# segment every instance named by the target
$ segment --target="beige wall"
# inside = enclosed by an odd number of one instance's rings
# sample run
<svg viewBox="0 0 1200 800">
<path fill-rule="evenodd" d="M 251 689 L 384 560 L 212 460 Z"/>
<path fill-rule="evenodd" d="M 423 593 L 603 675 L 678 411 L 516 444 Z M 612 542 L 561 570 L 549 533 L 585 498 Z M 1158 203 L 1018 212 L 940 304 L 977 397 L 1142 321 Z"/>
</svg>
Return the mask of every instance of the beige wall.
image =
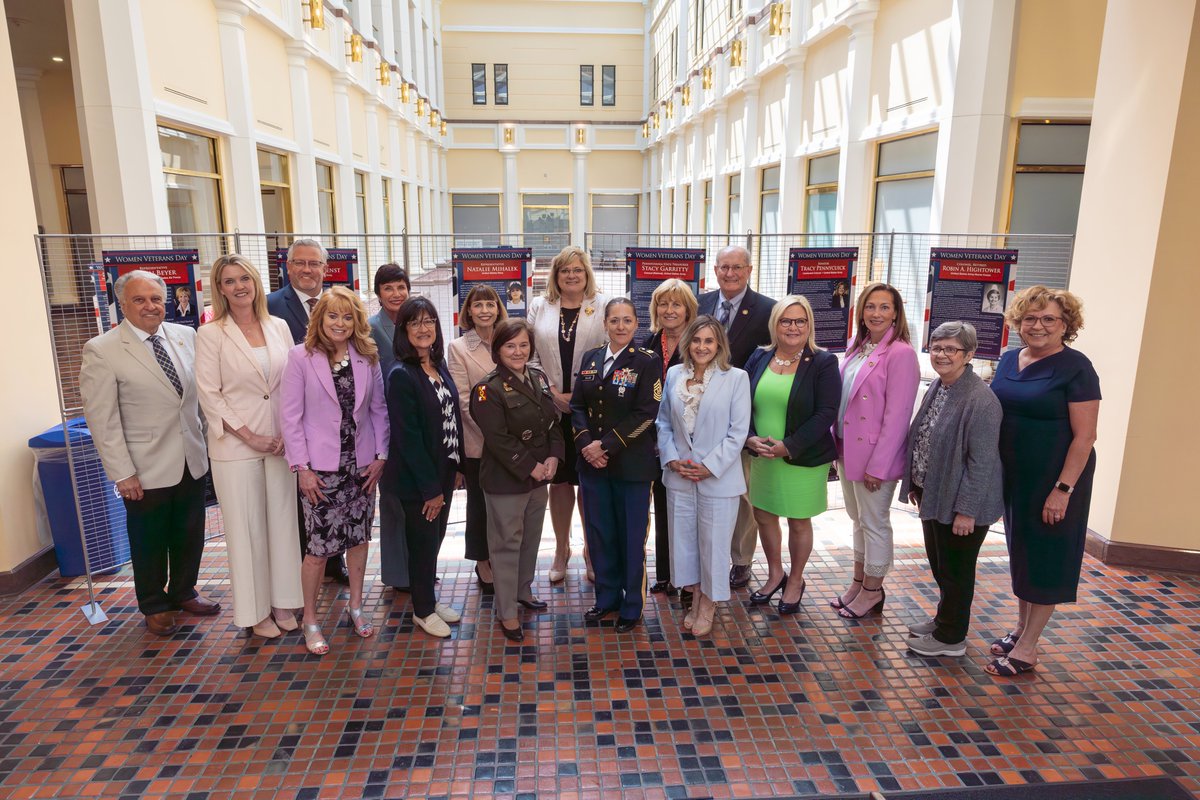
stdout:
<svg viewBox="0 0 1200 800">
<path fill-rule="evenodd" d="M 495 151 L 481 150 L 451 150 L 447 159 L 447 168 L 449 191 L 465 191 L 471 189 L 481 190 L 486 189 L 498 192 L 503 189 L 503 163 L 501 154 Z"/>
<path fill-rule="evenodd" d="M 805 64 L 804 101 L 801 123 L 803 129 L 802 138 L 807 141 L 816 140 L 834 140 L 838 137 L 845 113 L 843 101 L 847 77 L 848 34 L 838 30 L 809 49 Z"/>
<path fill-rule="evenodd" d="M 226 110 L 216 16 L 211 0 L 171 0 L 171 2 L 149 2 L 141 4 L 147 52 L 155 100 L 225 119 Z M 186 57 L 181 57 L 180 31 L 186 31 Z"/>
<path fill-rule="evenodd" d="M 876 125 L 912 114 L 927 113 L 939 107 L 951 88 L 946 81 L 951 5 L 950 0 L 891 0 L 882 5 L 876 21 L 872 65 L 871 91 L 868 124 Z"/>
<path fill-rule="evenodd" d="M 758 141 L 757 150 L 764 160 L 777 159 L 781 156 L 784 145 L 784 130 L 786 110 L 785 103 L 786 69 L 780 68 L 763 78 L 760 90 L 759 99 Z"/>
<path fill-rule="evenodd" d="M 519 153 L 517 157 L 518 190 L 523 193 L 534 191 L 570 191 L 572 186 L 573 166 L 572 156 L 566 151 L 534 151 L 526 150 Z"/>
<path fill-rule="evenodd" d="M 247 18 L 245 22 L 247 59 L 250 78 L 250 90 L 254 106 L 255 126 L 260 133 L 292 139 L 294 135 L 291 92 L 283 89 L 290 83 L 290 74 L 284 39 L 255 18 Z"/>
<path fill-rule="evenodd" d="M 1011 95 L 1012 113 L 1016 114 L 1025 98 L 1092 98 L 1095 92 L 1101 41 L 1105 16 L 1106 0 L 1022 0 L 1018 7 L 1018 29 Z"/>
<path fill-rule="evenodd" d="M 338 147 L 335 117 L 335 105 L 333 99 L 333 83 L 331 73 L 316 61 L 310 59 L 308 65 L 308 75 L 312 116 L 314 144 L 317 148 L 336 154 Z"/>
<path fill-rule="evenodd" d="M 34 555 L 47 543 L 39 540 L 30 488 L 34 466 L 26 439 L 61 421 L 53 368 L 53 355 L 43 303 L 37 301 L 10 303 L 0 318 L 0 334 L 7 342 L 20 342 L 20 379 L 5 381 L 0 387 L 0 571 L 10 571 Z M 9 246 L 5 281 L 9 297 L 33 299 L 43 296 L 38 256 L 32 234 L 36 229 L 34 198 L 28 170 L 23 166 L 8 171 L 4 192 L 0 193 L 0 236 Z M 8 26 L 0 30 L 0 108 L 19 109 Z M 26 145 L 20 123 L 0 126 L 0 153 L 24 154 Z"/>
<path fill-rule="evenodd" d="M 639 152 L 594 151 L 587 156 L 588 184 L 589 191 L 613 190 L 638 190 L 642 185 L 642 158 Z"/>
</svg>

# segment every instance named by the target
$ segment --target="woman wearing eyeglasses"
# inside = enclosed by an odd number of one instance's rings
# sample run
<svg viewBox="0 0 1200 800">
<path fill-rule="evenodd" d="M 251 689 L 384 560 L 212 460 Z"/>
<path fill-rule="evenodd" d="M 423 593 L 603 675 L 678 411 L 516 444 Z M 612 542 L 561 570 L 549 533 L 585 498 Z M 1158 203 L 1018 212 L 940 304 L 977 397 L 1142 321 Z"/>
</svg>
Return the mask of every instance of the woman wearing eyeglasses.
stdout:
<svg viewBox="0 0 1200 800">
<path fill-rule="evenodd" d="M 1004 484 L 1004 517 L 1013 589 L 1019 604 L 1018 623 L 990 648 L 997 658 L 984 668 L 991 674 L 1006 677 L 1033 670 L 1038 661 L 1038 641 L 1057 604 L 1075 602 L 1083 557 L 1095 463 L 1094 446 L 1101 395 L 1098 377 L 1088 358 L 1069 346 L 1083 325 L 1082 304 L 1073 293 L 1035 285 L 1017 294 L 1004 317 L 1026 346 L 1003 354 L 991 386 L 1005 412 L 999 435 Z"/>
<path fill-rule="evenodd" d="M 910 426 L 908 437 L 908 460 L 900 493 L 919 508 L 929 566 L 941 595 L 934 618 L 909 626 L 908 649 L 925 656 L 963 656 L 974 592 L 977 556 L 990 527 L 1002 514 L 1001 470 L 997 445 L 1002 414 L 998 400 L 969 364 L 977 347 L 977 333 L 970 323 L 954 321 L 940 325 L 930 334 L 930 360 L 938 377 L 930 386 Z"/>
</svg>

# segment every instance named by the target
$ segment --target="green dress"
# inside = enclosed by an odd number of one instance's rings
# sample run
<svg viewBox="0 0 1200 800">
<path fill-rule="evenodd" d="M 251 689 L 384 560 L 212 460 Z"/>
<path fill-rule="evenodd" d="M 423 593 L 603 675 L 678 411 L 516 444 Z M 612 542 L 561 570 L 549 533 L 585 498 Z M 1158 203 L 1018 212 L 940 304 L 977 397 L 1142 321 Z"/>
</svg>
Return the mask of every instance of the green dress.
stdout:
<svg viewBox="0 0 1200 800">
<path fill-rule="evenodd" d="M 781 458 L 768 458 L 756 457 L 751 459 L 749 493 L 752 506 L 778 516 L 795 519 L 813 518 L 827 510 L 827 482 L 829 466 L 805 467 L 789 465 Z M 779 375 L 768 368 L 763 373 L 754 392 L 753 403 L 753 417 L 755 430 L 758 436 L 780 440 L 784 438 L 788 402 L 795 374 Z"/>
</svg>

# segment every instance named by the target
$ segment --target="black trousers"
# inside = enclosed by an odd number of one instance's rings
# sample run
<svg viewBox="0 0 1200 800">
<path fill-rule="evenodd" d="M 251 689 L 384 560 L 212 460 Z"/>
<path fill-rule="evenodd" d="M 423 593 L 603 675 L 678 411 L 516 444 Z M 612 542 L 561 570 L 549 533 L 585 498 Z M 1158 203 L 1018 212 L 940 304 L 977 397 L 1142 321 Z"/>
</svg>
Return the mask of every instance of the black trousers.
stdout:
<svg viewBox="0 0 1200 800">
<path fill-rule="evenodd" d="M 932 636 L 941 643 L 956 644 L 965 639 L 969 629 L 970 615 L 975 590 L 977 557 L 988 531 L 988 525 L 976 526 L 970 534 L 964 536 L 954 535 L 951 526 L 932 520 L 922 520 L 926 551 L 931 570 L 941 594 L 935 618 L 936 626 Z"/>
<path fill-rule="evenodd" d="M 465 558 L 474 561 L 489 560 L 488 525 L 486 499 L 479 480 L 481 458 L 464 458 L 463 469 L 466 491 Z"/>
<path fill-rule="evenodd" d="M 410 593 L 414 615 L 424 618 L 434 613 L 436 604 L 435 583 L 438 554 L 447 529 L 450 503 L 448 498 L 440 514 L 432 521 L 426 519 L 422 511 L 423 501 L 408 502 L 402 501 L 405 523 L 405 535 L 408 548 Z"/>
<path fill-rule="evenodd" d="M 660 480 L 655 480 L 652 485 L 653 502 L 655 525 L 655 582 L 669 582 L 671 578 L 670 551 L 670 542 L 667 513 L 667 504 L 665 488 Z"/>
<path fill-rule="evenodd" d="M 204 546 L 205 508 L 205 477 L 193 478 L 185 465 L 182 479 L 175 486 L 144 490 L 144 499 L 136 501 L 126 499 L 127 526 L 134 577 L 134 588 L 140 612 L 147 615 L 179 609 L 182 603 L 198 596 L 195 588 Z"/>
</svg>

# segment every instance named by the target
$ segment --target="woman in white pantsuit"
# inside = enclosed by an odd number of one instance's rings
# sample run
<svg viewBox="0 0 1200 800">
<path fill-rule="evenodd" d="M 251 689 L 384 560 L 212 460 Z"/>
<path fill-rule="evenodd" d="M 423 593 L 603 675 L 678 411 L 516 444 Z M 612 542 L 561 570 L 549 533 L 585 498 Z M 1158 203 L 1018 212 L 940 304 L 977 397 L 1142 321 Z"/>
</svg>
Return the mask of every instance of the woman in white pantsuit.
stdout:
<svg viewBox="0 0 1200 800">
<path fill-rule="evenodd" d="M 717 602 L 729 599 L 730 544 L 737 516 L 739 498 L 747 490 L 740 456 L 748 434 L 751 412 L 751 397 L 747 373 L 729 364 L 730 348 L 724 328 L 715 318 L 705 315 L 693 321 L 682 336 L 683 352 L 682 363 L 669 368 L 657 419 L 659 452 L 667 498 L 672 582 L 678 587 L 691 589 L 697 599 L 685 617 L 683 625 L 699 637 L 711 632 Z"/>
<path fill-rule="evenodd" d="M 199 401 L 208 422 L 208 441 L 214 487 L 221 506 L 232 589 L 235 624 L 269 639 L 299 627 L 293 611 L 304 604 L 300 578 L 301 556 L 296 531 L 296 479 L 283 455 L 283 443 L 279 422 L 279 388 L 293 339 L 285 321 L 268 315 L 260 275 L 250 261 L 235 253 L 218 258 L 211 271 L 213 320 L 199 328 L 196 347 L 196 376 Z"/>
</svg>

